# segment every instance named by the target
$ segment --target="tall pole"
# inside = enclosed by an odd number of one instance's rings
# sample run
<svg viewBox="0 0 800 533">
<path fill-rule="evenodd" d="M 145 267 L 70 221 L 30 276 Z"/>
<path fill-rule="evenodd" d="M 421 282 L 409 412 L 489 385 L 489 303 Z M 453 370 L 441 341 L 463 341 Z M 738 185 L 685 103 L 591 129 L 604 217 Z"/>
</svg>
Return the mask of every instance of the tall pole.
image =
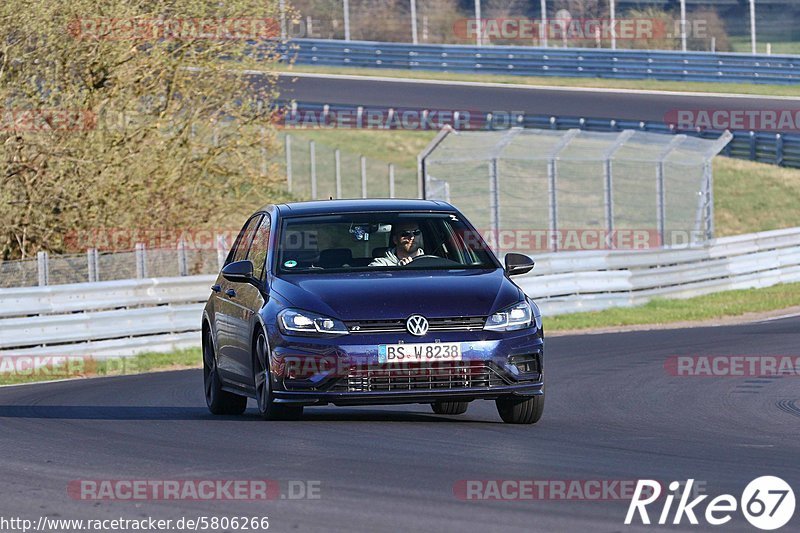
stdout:
<svg viewBox="0 0 800 533">
<path fill-rule="evenodd" d="M 482 29 L 483 31 L 481 16 L 481 0 L 474 0 L 475 10 L 475 17 L 477 26 L 476 43 L 478 47 L 482 46 Z"/>
<path fill-rule="evenodd" d="M 610 14 L 611 38 L 611 48 L 616 50 L 616 23 L 615 0 L 609 0 Z"/>
<path fill-rule="evenodd" d="M 351 41 L 350 27 L 349 10 L 349 0 L 343 0 L 343 9 L 344 23 L 345 41 Z"/>
<path fill-rule="evenodd" d="M 280 22 L 280 26 L 281 42 L 285 42 L 287 39 L 287 28 L 286 11 L 285 0 L 279 0 Z"/>
<path fill-rule="evenodd" d="M 416 45 L 418 42 L 417 14 L 416 11 L 416 0 L 410 0 L 411 19 L 412 39 L 412 43 Z"/>
<path fill-rule="evenodd" d="M 757 52 L 756 30 L 755 13 L 755 0 L 750 0 L 750 21 L 751 43 L 751 47 L 752 53 L 754 56 Z"/>
<path fill-rule="evenodd" d="M 685 52 L 687 51 L 687 45 L 686 22 L 686 0 L 680 0 L 680 25 L 681 43 L 682 51 Z"/>
<path fill-rule="evenodd" d="M 541 19 L 540 38 L 541 45 L 544 47 L 548 47 L 548 24 L 546 4 L 546 0 L 540 0 Z"/>
</svg>

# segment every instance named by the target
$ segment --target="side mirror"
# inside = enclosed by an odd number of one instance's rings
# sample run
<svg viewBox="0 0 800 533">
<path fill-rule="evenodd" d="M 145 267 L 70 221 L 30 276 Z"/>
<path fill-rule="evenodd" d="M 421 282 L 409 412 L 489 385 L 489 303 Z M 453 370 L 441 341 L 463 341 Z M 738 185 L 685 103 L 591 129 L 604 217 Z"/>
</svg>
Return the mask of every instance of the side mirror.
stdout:
<svg viewBox="0 0 800 533">
<path fill-rule="evenodd" d="M 250 283 L 254 281 L 253 275 L 254 267 L 252 261 L 248 260 L 241 260 L 243 261 L 232 262 L 224 267 L 221 272 L 225 279 L 232 282 L 246 283 Z"/>
<path fill-rule="evenodd" d="M 505 270 L 509 276 L 524 274 L 530 272 L 534 267 L 535 263 L 531 258 L 526 255 L 517 253 L 507 253 L 505 256 Z"/>
</svg>

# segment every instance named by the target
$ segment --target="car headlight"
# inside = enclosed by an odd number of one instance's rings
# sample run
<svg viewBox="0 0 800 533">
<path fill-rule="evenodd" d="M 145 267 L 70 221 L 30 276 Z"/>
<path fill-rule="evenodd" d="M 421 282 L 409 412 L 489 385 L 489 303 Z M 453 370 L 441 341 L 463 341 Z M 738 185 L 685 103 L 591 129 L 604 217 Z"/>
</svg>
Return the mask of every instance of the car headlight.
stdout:
<svg viewBox="0 0 800 533">
<path fill-rule="evenodd" d="M 315 336 L 328 335 L 342 335 L 350 333 L 344 323 L 336 319 L 312 312 L 295 309 L 285 309 L 278 313 L 278 322 L 280 328 L 283 333 Z"/>
<path fill-rule="evenodd" d="M 534 324 L 534 320 L 532 308 L 526 300 L 500 311 L 488 317 L 484 327 L 485 330 L 502 331 L 508 331 L 521 329 L 529 327 Z"/>
</svg>

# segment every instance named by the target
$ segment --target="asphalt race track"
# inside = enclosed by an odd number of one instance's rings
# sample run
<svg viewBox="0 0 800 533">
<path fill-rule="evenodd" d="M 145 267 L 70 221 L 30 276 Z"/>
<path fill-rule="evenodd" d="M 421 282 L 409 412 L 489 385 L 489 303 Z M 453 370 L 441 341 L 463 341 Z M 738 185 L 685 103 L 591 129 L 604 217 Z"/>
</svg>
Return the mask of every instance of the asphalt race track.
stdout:
<svg viewBox="0 0 800 533">
<path fill-rule="evenodd" d="M 666 482 L 691 478 L 702 481 L 710 497 L 728 492 L 738 499 L 749 481 L 763 475 L 779 475 L 797 490 L 800 485 L 800 382 L 795 378 L 676 377 L 668 374 L 663 365 L 670 355 L 800 355 L 800 317 L 729 327 L 558 337 L 547 340 L 548 401 L 542 421 L 533 427 L 502 424 L 492 402 L 474 402 L 464 416 L 436 416 L 425 406 L 358 408 L 308 407 L 303 422 L 264 422 L 250 408 L 244 417 L 212 417 L 204 406 L 201 371 L 194 370 L 0 388 L 0 491 L 4 516 L 79 518 L 231 516 L 268 516 L 273 531 L 570 531 L 709 530 L 709 525 L 690 526 L 685 518 L 681 526 L 623 526 L 628 501 L 464 501 L 453 496 L 458 480 L 538 479 L 543 480 L 632 480 L 648 477 Z M 320 481 L 320 498 L 311 500 L 233 501 L 82 501 L 66 495 L 70 479 L 263 479 Z M 720 531 L 755 531 L 738 511 L 730 523 L 713 529 Z M 799 514 L 781 531 L 798 531 Z M 653 521 L 660 515 L 661 505 L 650 510 Z"/>
<path fill-rule="evenodd" d="M 384 107 L 389 106 L 448 110 L 524 112 L 528 114 L 582 117 L 587 118 L 612 118 L 623 120 L 663 121 L 667 112 L 675 110 L 774 110 L 797 109 L 800 105 L 800 99 L 704 95 L 690 94 L 639 92 L 612 90 L 552 88 L 529 88 L 493 86 L 475 86 L 420 80 L 405 82 L 369 79 L 351 79 L 304 74 L 299 77 L 291 75 L 281 75 L 278 85 L 282 98 L 314 103 L 341 104 Z"/>
</svg>

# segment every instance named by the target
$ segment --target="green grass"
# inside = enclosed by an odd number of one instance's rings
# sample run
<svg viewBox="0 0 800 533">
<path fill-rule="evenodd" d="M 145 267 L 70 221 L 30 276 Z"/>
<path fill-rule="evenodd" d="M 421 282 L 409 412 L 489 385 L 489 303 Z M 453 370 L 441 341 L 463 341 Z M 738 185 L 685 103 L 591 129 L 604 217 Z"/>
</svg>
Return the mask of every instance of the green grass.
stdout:
<svg viewBox="0 0 800 533">
<path fill-rule="evenodd" d="M 723 157 L 717 157 L 714 162 L 715 224 L 717 236 L 723 236 L 800 226 L 800 170 L 784 168 L 754 162 Z"/>
<path fill-rule="evenodd" d="M 772 50 L 772 54 L 800 54 L 800 41 L 779 41 L 771 43 Z M 749 36 L 743 36 L 741 37 L 730 37 L 729 39 L 733 52 L 742 53 L 751 53 L 751 41 Z M 762 38 L 758 38 L 757 47 L 758 54 L 766 54 L 767 42 Z"/>
<path fill-rule="evenodd" d="M 590 78 L 544 77 L 505 75 L 484 75 L 453 73 L 444 73 L 432 71 L 415 71 L 396 69 L 380 69 L 335 67 L 300 65 L 274 67 L 280 72 L 298 72 L 410 78 L 415 79 L 434 79 L 438 80 L 547 86 L 650 90 L 656 91 L 707 92 L 733 94 L 747 94 L 769 96 L 787 96 L 796 97 L 798 93 L 797 86 L 741 83 L 721 83 L 644 80 L 631 80 Z M 250 68 L 259 68 L 259 64 L 252 64 Z"/>
<path fill-rule="evenodd" d="M 87 377 L 128 375 L 167 370 L 174 370 L 188 368 L 200 368 L 202 359 L 199 347 L 166 353 L 145 353 L 130 357 L 99 357 L 95 359 L 81 356 L 68 356 L 65 362 L 63 358 L 55 360 L 35 371 L 28 370 L 23 365 L 22 356 L 0 357 L 0 385 L 9 385 L 42 381 Z"/>
<path fill-rule="evenodd" d="M 740 316 L 746 313 L 772 311 L 800 305 L 800 283 L 776 285 L 766 288 L 728 291 L 686 299 L 655 299 L 642 306 L 627 308 L 612 308 L 601 311 L 569 314 L 543 318 L 545 331 L 574 330 L 643 324 L 665 324 L 688 321 L 698 321 Z"/>
</svg>

